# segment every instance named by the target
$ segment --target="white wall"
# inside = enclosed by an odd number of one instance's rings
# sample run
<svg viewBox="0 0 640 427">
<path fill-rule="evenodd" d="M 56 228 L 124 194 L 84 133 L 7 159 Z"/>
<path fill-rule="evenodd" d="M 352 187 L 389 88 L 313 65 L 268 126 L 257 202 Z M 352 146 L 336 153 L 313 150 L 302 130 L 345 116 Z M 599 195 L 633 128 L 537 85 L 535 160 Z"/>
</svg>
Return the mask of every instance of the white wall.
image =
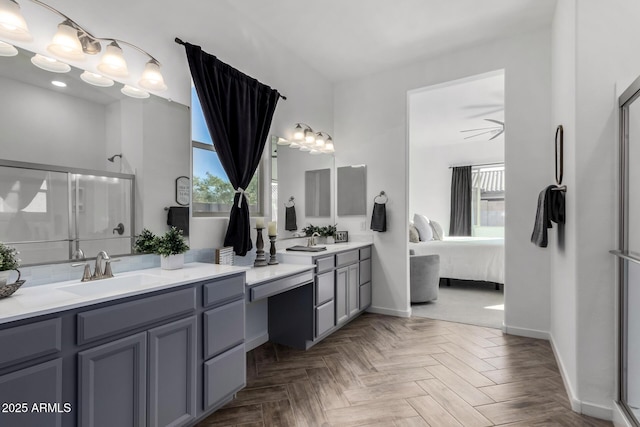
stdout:
<svg viewBox="0 0 640 427">
<path fill-rule="evenodd" d="M 506 244 L 507 248 L 505 297 L 507 301 L 505 321 L 509 331 L 531 335 L 545 335 L 549 328 L 548 253 L 536 249 L 529 241 L 534 219 L 538 191 L 552 181 L 552 158 L 550 112 L 550 30 L 543 30 L 505 39 L 444 55 L 428 61 L 336 85 L 334 123 L 336 138 L 350 142 L 346 147 L 336 146 L 336 166 L 364 163 L 368 168 L 367 196 L 369 216 L 373 198 L 383 188 L 387 193 L 388 232 L 374 233 L 373 292 L 373 310 L 401 315 L 409 313 L 407 228 L 409 212 L 407 120 L 407 92 L 414 89 L 503 68 L 505 72 L 506 171 L 508 184 Z"/>
</svg>

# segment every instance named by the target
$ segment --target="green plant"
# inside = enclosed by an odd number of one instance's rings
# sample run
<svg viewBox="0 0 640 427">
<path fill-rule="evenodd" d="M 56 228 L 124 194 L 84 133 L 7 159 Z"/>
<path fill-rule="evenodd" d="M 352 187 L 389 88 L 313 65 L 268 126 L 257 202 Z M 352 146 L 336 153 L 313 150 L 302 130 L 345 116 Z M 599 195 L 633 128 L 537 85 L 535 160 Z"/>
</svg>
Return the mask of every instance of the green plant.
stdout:
<svg viewBox="0 0 640 427">
<path fill-rule="evenodd" d="M 330 225 L 322 227 L 319 228 L 318 232 L 321 236 L 330 237 L 334 236 L 336 231 L 337 231 L 336 225 Z"/>
<path fill-rule="evenodd" d="M 14 247 L 8 246 L 0 242 L 0 271 L 13 270 L 17 269 L 20 265 L 21 260 L 16 257 L 19 253 Z"/>
<path fill-rule="evenodd" d="M 319 232 L 320 228 L 312 225 L 313 224 L 310 224 L 306 227 L 302 228 L 302 232 L 306 233 L 305 234 L 305 236 L 309 237 L 313 235 L 316 232 L 320 233 Z"/>
<path fill-rule="evenodd" d="M 134 248 L 135 252 L 140 253 L 154 253 L 158 245 L 158 237 L 152 232 L 148 229 L 144 228 L 136 239 L 134 244 Z"/>
<path fill-rule="evenodd" d="M 185 253 L 189 248 L 189 247 L 184 240 L 183 235 L 183 231 L 178 229 L 175 227 L 171 227 L 171 229 L 165 233 L 165 235 L 157 238 L 157 245 L 154 252 L 157 254 L 164 256 L 175 255 Z"/>
</svg>

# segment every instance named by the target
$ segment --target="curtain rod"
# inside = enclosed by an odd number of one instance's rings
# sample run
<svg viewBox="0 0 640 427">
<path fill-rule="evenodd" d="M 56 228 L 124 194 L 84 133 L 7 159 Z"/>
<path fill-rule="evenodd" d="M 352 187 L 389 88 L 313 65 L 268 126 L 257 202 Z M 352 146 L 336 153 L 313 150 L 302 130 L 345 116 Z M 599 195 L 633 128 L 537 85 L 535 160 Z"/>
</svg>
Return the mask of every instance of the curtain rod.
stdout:
<svg viewBox="0 0 640 427">
<path fill-rule="evenodd" d="M 177 44 L 183 45 L 187 44 L 185 42 L 180 39 L 181 38 L 176 37 L 174 40 Z M 284 100 L 287 100 L 287 97 L 283 95 L 278 92 L 279 97 Z"/>
<path fill-rule="evenodd" d="M 468 166 L 476 167 L 495 166 L 504 166 L 504 162 L 495 162 L 493 163 L 487 163 L 467 165 L 449 166 L 449 169 L 451 169 L 455 167 L 459 167 Z"/>
</svg>

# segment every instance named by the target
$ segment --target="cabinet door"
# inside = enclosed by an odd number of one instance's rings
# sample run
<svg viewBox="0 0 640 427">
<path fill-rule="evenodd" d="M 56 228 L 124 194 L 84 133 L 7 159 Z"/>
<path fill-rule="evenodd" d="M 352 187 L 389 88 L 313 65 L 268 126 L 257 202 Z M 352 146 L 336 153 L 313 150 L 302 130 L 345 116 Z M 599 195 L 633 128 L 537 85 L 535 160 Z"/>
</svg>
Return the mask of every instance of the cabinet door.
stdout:
<svg viewBox="0 0 640 427">
<path fill-rule="evenodd" d="M 79 425 L 86 427 L 97 427 L 101 426 L 110 427 L 137 427 L 146 425 L 146 388 L 147 384 L 146 371 L 146 341 L 147 333 L 143 332 L 78 353 L 79 385 L 78 395 L 79 415 Z"/>
<path fill-rule="evenodd" d="M 359 309 L 359 263 L 348 266 L 348 313 L 350 317 L 358 313 Z"/>
<path fill-rule="evenodd" d="M 180 426 L 195 418 L 196 408 L 196 317 L 194 316 L 152 329 L 148 331 L 149 349 L 149 426 Z"/>
<path fill-rule="evenodd" d="M 219 405 L 222 401 L 235 393 L 241 389 L 246 385 L 246 354 L 244 344 L 241 344 L 209 360 L 204 363 L 204 409 L 205 411 Z"/>
<path fill-rule="evenodd" d="M 44 412 L 33 411 L 33 405 L 43 403 L 60 405 L 59 411 L 65 411 L 62 400 L 62 359 L 57 359 L 0 376 L 0 402 L 3 406 L 0 410 L 0 426 L 40 427 L 44 426 L 59 427 L 61 423 L 61 413 L 42 411 Z M 19 405 L 5 408 L 4 405 L 15 405 Z"/>
<path fill-rule="evenodd" d="M 348 296 L 349 267 L 344 267 L 336 270 L 336 285 L 335 298 L 336 320 L 336 325 L 339 325 L 345 322 L 349 318 Z"/>
</svg>

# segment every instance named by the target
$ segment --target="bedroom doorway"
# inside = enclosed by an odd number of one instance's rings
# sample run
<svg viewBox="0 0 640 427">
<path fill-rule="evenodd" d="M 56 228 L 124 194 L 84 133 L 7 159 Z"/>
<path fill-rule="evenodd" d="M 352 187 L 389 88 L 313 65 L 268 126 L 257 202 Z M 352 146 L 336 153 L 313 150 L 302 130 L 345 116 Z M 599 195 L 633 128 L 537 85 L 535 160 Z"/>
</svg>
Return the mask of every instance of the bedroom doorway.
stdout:
<svg viewBox="0 0 640 427">
<path fill-rule="evenodd" d="M 504 69 L 413 90 L 408 93 L 409 210 L 410 220 L 409 238 L 410 260 L 409 289 L 411 297 L 412 315 L 496 328 L 502 328 L 504 320 L 504 228 L 506 191 L 505 172 L 505 154 Z"/>
</svg>

